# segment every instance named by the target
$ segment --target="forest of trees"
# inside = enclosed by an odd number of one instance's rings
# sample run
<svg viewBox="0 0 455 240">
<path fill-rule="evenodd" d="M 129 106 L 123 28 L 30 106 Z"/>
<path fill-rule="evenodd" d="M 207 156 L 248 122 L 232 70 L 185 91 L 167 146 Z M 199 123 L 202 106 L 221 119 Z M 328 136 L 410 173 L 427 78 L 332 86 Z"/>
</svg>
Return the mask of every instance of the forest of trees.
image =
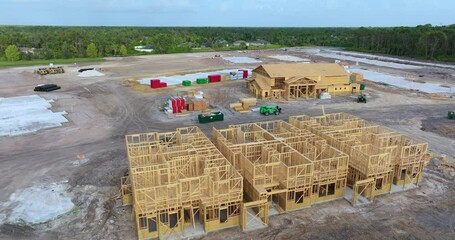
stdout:
<svg viewBox="0 0 455 240">
<path fill-rule="evenodd" d="M 341 47 L 351 50 L 417 58 L 445 61 L 455 61 L 455 25 L 443 26 L 420 25 L 416 27 L 373 28 L 230 28 L 198 27 L 189 28 L 145 27 L 60 27 L 38 26 L 0 26 L 0 60 L 17 60 L 13 51 L 15 46 L 21 50 L 19 56 L 20 60 L 43 59 L 60 59 L 117 56 L 144 54 L 134 50 L 134 46 L 144 45 L 153 47 L 155 53 L 192 52 L 195 48 L 206 47 L 210 50 L 223 50 L 227 43 L 231 43 L 238 40 L 251 41 L 261 39 L 273 44 L 285 47 L 304 46 L 326 46 Z"/>
</svg>

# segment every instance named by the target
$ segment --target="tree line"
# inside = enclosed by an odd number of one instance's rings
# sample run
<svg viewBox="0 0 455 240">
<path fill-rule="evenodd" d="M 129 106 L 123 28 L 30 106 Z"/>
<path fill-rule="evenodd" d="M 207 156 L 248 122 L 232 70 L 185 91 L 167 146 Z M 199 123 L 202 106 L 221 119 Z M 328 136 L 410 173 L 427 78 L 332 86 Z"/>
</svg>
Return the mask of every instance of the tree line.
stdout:
<svg viewBox="0 0 455 240">
<path fill-rule="evenodd" d="M 232 28 L 210 27 L 70 27 L 35 26 L 0 26 L 0 59 L 12 61 L 38 59 L 68 59 L 72 58 L 120 56 L 142 54 L 146 53 L 134 51 L 134 46 L 149 46 L 153 48 L 155 53 L 190 52 L 202 47 L 211 50 L 218 50 L 225 49 L 226 44 L 241 40 L 247 41 L 264 40 L 272 44 L 289 47 L 302 46 L 326 46 L 341 47 L 351 50 L 407 57 L 447 61 L 455 61 L 455 25 L 443 26 L 420 25 L 416 27 L 368 28 L 363 27 L 359 28 Z"/>
</svg>

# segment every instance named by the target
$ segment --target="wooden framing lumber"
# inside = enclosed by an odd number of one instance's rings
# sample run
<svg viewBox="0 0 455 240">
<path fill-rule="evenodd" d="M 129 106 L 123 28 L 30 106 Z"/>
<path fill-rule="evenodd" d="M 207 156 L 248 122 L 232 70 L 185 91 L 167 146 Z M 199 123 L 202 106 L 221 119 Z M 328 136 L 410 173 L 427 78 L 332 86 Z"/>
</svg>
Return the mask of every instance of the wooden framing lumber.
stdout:
<svg viewBox="0 0 455 240">
<path fill-rule="evenodd" d="M 402 185 L 404 190 L 407 184 L 418 184 L 422 179 L 429 144 L 408 137 L 394 131 L 366 121 L 350 114 L 338 113 L 312 117 L 303 115 L 290 117 L 288 122 L 280 120 L 231 125 L 224 129 L 213 128 L 211 142 L 198 127 L 183 127 L 171 132 L 134 134 L 125 136 L 129 171 L 129 175 L 121 178 L 121 198 L 124 205 L 132 205 L 139 239 L 145 239 L 167 236 L 179 232 L 184 232 L 187 227 L 195 227 L 198 220 L 206 232 L 240 225 L 243 230 L 249 230 L 253 226 L 267 226 L 271 210 L 280 213 L 310 206 L 315 203 L 344 197 L 347 187 L 352 188 L 352 205 L 357 204 L 361 196 L 372 202 L 376 195 L 392 192 L 392 184 Z"/>
</svg>

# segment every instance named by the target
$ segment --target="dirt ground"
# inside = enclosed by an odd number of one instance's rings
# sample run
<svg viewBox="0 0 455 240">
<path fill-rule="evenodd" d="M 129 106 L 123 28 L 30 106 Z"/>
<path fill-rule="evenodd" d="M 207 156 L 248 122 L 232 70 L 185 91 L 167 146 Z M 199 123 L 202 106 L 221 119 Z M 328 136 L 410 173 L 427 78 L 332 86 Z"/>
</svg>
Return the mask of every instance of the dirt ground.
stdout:
<svg viewBox="0 0 455 240">
<path fill-rule="evenodd" d="M 454 164 L 455 152 L 455 121 L 446 120 L 448 110 L 455 110 L 455 98 L 432 98 L 427 94 L 366 82 L 366 92 L 369 96 L 367 104 L 357 104 L 355 95 L 337 96 L 330 100 L 301 100 L 289 103 L 277 102 L 283 110 L 283 115 L 263 117 L 257 112 L 241 114 L 227 108 L 228 104 L 237 101 L 239 97 L 249 96 L 244 80 L 239 80 L 185 88 L 178 86 L 155 91 L 145 86 L 137 86 L 134 80 L 162 75 L 234 68 L 254 68 L 258 64 L 234 64 L 219 58 L 212 58 L 216 53 L 225 56 L 246 56 L 258 58 L 265 63 L 276 63 L 281 61 L 266 57 L 273 55 L 289 55 L 320 61 L 334 62 L 325 58 L 277 49 L 241 52 L 201 53 L 143 56 L 139 57 L 111 58 L 102 63 L 90 64 L 66 65 L 66 74 L 39 76 L 33 73 L 34 67 L 0 69 L 0 97 L 7 97 L 36 94 L 54 101 L 52 111 L 66 111 L 69 122 L 62 127 L 42 130 L 32 134 L 10 137 L 0 137 L 0 206 L 18 189 L 68 180 L 69 190 L 75 207 L 72 211 L 46 223 L 33 225 L 2 223 L 2 214 L 6 214 L 10 209 L 0 208 L 0 239 L 137 239 L 135 227 L 131 217 L 131 207 L 122 207 L 119 197 L 120 178 L 128 170 L 124 144 L 124 134 L 159 131 L 173 131 L 176 127 L 198 125 L 209 137 L 213 127 L 226 128 L 228 124 L 279 119 L 287 120 L 288 116 L 301 114 L 314 115 L 320 114 L 323 105 L 326 113 L 347 112 L 391 128 L 408 135 L 428 142 L 436 157 L 426 168 L 420 187 L 403 193 L 388 194 L 377 197 L 374 203 L 360 207 L 352 207 L 346 200 L 338 200 L 317 205 L 304 209 L 272 217 L 268 228 L 250 232 L 241 232 L 239 227 L 207 234 L 203 239 L 375 239 L 455 239 L 455 169 L 446 166 Z M 225 112 L 225 121 L 202 125 L 196 122 L 196 112 L 189 117 L 169 119 L 158 109 L 167 96 L 181 94 L 189 90 L 203 90 L 212 108 Z M 427 67 L 415 70 L 400 70 L 363 65 L 359 67 L 387 73 L 418 78 L 421 74 L 427 82 L 455 85 L 455 70 Z M 78 77 L 77 67 L 97 67 L 106 76 L 84 78 Z M 39 83 L 57 83 L 63 89 L 48 93 L 35 93 L 32 88 Z M 89 159 L 86 163 L 75 165 L 77 154 L 84 154 Z M 447 160 L 441 161 L 436 158 L 443 154 L 447 156 Z"/>
</svg>

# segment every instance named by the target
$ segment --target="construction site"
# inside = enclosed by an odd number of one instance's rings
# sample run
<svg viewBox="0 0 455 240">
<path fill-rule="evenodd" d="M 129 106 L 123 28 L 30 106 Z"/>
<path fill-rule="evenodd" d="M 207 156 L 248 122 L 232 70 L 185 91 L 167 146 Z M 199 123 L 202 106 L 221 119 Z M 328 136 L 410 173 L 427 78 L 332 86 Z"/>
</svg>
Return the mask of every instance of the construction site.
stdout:
<svg viewBox="0 0 455 240">
<path fill-rule="evenodd" d="M 124 205 L 132 205 L 139 239 L 156 238 L 195 237 L 184 233 L 194 234 L 199 229 L 208 232 L 225 228 L 240 226 L 243 231 L 254 230 L 268 225 L 269 217 L 277 214 L 299 209 L 330 200 L 345 198 L 353 205 L 371 203 L 377 195 L 408 190 L 417 187 L 422 178 L 424 166 L 431 160 L 427 144 L 349 114 L 337 113 L 313 117 L 302 115 L 289 117 L 289 122 L 280 120 L 232 125 L 225 129 L 212 129 L 213 144 L 198 127 L 177 128 L 174 132 L 126 135 L 126 142 L 129 167 L 129 175 L 122 178 L 122 200 Z"/>
<path fill-rule="evenodd" d="M 103 62 L 66 64 L 61 67 L 9 67 L 0 69 L 0 168 L 2 192 L 0 196 L 0 239 L 325 239 L 455 239 L 455 184 L 455 65 L 447 63 L 393 58 L 321 47 L 147 55 L 105 58 Z"/>
</svg>

